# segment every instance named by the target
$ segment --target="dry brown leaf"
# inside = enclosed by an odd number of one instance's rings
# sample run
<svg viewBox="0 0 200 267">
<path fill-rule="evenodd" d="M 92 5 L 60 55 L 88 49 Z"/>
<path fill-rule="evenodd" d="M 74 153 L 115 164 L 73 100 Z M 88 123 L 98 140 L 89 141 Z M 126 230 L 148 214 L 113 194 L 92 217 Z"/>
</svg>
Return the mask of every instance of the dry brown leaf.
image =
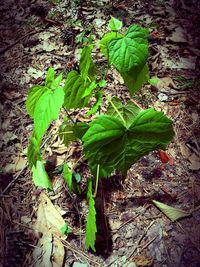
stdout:
<svg viewBox="0 0 200 267">
<path fill-rule="evenodd" d="M 4 169 L 6 173 L 14 173 L 19 171 L 23 169 L 25 166 L 27 162 L 28 161 L 24 158 L 20 156 L 21 157 L 16 157 L 12 160 L 15 162 L 6 165 Z"/>
<path fill-rule="evenodd" d="M 152 266 L 153 262 L 153 259 L 151 258 L 149 258 L 145 256 L 140 255 L 142 256 L 135 256 L 132 260 L 138 267 L 140 267 L 138 266 L 143 267 Z"/>
<path fill-rule="evenodd" d="M 178 42 L 181 43 L 179 42 L 183 43 L 187 42 L 186 37 L 186 35 L 184 29 L 180 27 L 177 27 L 175 30 L 175 32 L 173 32 L 171 37 L 169 37 L 169 41 L 170 40 L 174 42 Z"/>
<path fill-rule="evenodd" d="M 51 150 L 54 151 L 52 152 L 59 154 L 57 155 L 61 155 L 68 151 L 68 147 L 67 147 L 63 144 L 64 145 L 59 145 L 61 146 L 56 149 Z"/>
<path fill-rule="evenodd" d="M 46 194 L 42 192 L 39 199 L 39 204 L 37 212 L 37 219 L 33 226 L 34 230 L 41 232 L 43 236 L 39 240 L 37 246 L 34 250 L 33 254 L 34 262 L 36 260 L 35 267 L 45 266 L 52 267 L 58 267 L 63 266 L 64 257 L 65 253 L 64 247 L 62 243 L 59 239 L 61 235 L 61 229 L 65 224 L 64 220 L 58 211 L 54 206 L 51 201 Z"/>
<path fill-rule="evenodd" d="M 192 154 L 189 158 L 189 160 L 191 164 L 189 165 L 189 169 L 194 170 L 199 170 L 200 168 L 200 158 L 196 155 L 194 154 L 196 153 L 192 153 Z"/>
<path fill-rule="evenodd" d="M 58 155 L 57 158 L 57 166 L 61 165 L 65 162 L 66 156 L 65 154 L 61 155 Z"/>
<path fill-rule="evenodd" d="M 172 88 L 177 88 L 177 87 L 171 77 L 162 77 L 164 78 L 160 78 L 158 82 L 155 86 L 158 90 L 169 88 L 171 87 Z"/>
<path fill-rule="evenodd" d="M 18 138 L 15 134 L 9 131 L 8 132 L 4 132 L 6 133 L 0 135 L 1 144 L 3 145 L 4 143 L 6 146 L 9 141 L 12 141 Z"/>
<path fill-rule="evenodd" d="M 5 95 L 7 99 L 12 100 L 13 100 L 17 98 L 21 97 L 21 93 L 20 92 L 12 91 L 6 92 L 8 91 L 4 92 L 4 96 Z"/>
</svg>

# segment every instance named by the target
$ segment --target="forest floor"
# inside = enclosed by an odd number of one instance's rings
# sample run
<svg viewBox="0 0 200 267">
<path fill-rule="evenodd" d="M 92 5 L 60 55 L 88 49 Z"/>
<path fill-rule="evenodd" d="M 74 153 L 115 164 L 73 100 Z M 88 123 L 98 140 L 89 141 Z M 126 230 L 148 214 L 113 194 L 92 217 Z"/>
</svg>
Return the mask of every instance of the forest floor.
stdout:
<svg viewBox="0 0 200 267">
<path fill-rule="evenodd" d="M 1 34 L 0 55 L 1 98 L 0 103 L 1 116 L 0 120 L 1 134 L 0 205 L 0 266 L 10 267 L 41 266 L 109 266 L 200 267 L 200 124 L 199 120 L 200 108 L 199 92 L 200 88 L 200 16 L 200 1 L 178 1 L 166 0 L 148 1 L 140 0 L 118 1 L 85 1 L 81 9 L 77 1 L 57 0 L 41 1 L 8 0 L 0 4 L 0 30 Z M 26 156 L 29 138 L 33 129 L 33 122 L 26 112 L 25 103 L 29 88 L 33 85 L 43 83 L 47 69 L 52 65 L 58 74 L 63 71 L 64 75 L 76 66 L 85 37 L 92 33 L 97 41 L 107 30 L 107 23 L 111 15 L 123 21 L 124 28 L 135 23 L 150 29 L 149 46 L 149 65 L 151 77 L 159 77 L 159 82 L 155 86 L 147 85 L 134 98 L 142 107 L 152 107 L 163 112 L 173 120 L 175 137 L 165 152 L 153 152 L 139 160 L 128 173 L 128 177 L 123 184 L 115 177 L 101 181 L 96 207 L 100 211 L 97 218 L 98 230 L 96 246 L 96 253 L 88 252 L 84 249 L 85 227 L 85 220 L 87 213 L 87 202 L 70 193 L 64 184 L 61 175 L 55 174 L 52 179 L 54 191 L 50 192 L 38 189 L 33 184 Z M 55 131 L 62 120 L 60 119 L 53 124 L 44 140 L 43 152 L 47 161 L 54 170 L 57 165 L 62 165 L 64 161 L 80 161 L 75 171 L 85 178 L 88 174 L 88 169 L 83 160 L 80 143 L 74 142 L 67 149 L 54 136 Z M 125 101 L 130 99 L 121 77 L 112 69 L 107 75 L 108 83 L 107 90 Z M 151 200 L 156 200 L 191 213 L 188 217 L 172 222 L 153 204 Z M 56 241 L 56 237 L 48 232 L 48 223 L 59 224 L 58 211 L 72 231 L 64 238 Z M 81 113 L 71 114 L 79 121 L 86 120 Z M 33 232 L 36 225 L 40 227 L 42 234 Z M 100 66 L 104 62 L 96 63 Z M 44 206 L 41 210 L 41 202 Z"/>
</svg>

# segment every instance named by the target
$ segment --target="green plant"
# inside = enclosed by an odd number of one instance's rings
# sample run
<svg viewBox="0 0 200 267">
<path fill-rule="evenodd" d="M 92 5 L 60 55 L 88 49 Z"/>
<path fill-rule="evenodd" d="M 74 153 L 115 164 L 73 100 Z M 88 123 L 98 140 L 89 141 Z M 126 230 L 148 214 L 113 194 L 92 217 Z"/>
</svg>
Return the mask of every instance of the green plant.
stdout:
<svg viewBox="0 0 200 267">
<path fill-rule="evenodd" d="M 144 110 L 139 107 L 130 100 L 125 106 L 118 98 L 107 96 L 103 88 L 106 87 L 106 74 L 111 65 L 115 67 L 122 77 L 129 90 L 131 96 L 142 87 L 145 82 L 149 81 L 149 73 L 147 64 L 148 54 L 148 30 L 136 25 L 131 25 L 125 33 L 119 31 L 122 27 L 122 23 L 118 20 L 112 17 L 109 22 L 108 26 L 110 31 L 103 36 L 99 43 L 100 51 L 107 59 L 107 66 L 103 77 L 99 77 L 98 70 L 92 59 L 92 53 L 94 46 L 91 39 L 83 49 L 80 60 L 79 71 L 72 70 L 68 73 L 64 86 L 60 86 L 62 79 L 62 73 L 57 78 L 52 67 L 48 71 L 44 86 L 38 85 L 32 87 L 28 95 L 26 103 L 27 112 L 34 121 L 34 128 L 28 150 L 28 157 L 29 165 L 33 173 L 33 180 L 36 186 L 40 186 L 52 190 L 52 186 L 44 167 L 40 148 L 42 139 L 45 133 L 53 120 L 57 119 L 61 108 L 65 109 L 67 114 L 70 109 L 76 109 L 89 108 L 86 117 L 96 113 L 96 117 L 89 123 L 74 123 L 72 118 L 67 119 L 60 128 L 59 134 L 63 139 L 63 141 L 66 146 L 72 141 L 78 139 L 82 141 L 83 145 L 83 150 L 94 178 L 88 180 L 88 188 L 87 197 L 89 205 L 89 210 L 86 227 L 86 248 L 90 248 L 95 251 L 96 220 L 95 201 L 99 178 L 110 176 L 112 172 L 116 170 L 121 171 L 122 175 L 126 176 L 128 170 L 138 159 L 153 150 L 160 149 L 165 149 L 167 145 L 173 138 L 173 134 L 172 121 L 161 112 L 156 111 L 152 108 Z M 77 191 L 77 183 L 76 178 L 65 162 L 63 169 L 64 178 L 68 186 L 70 191 Z M 101 109 L 102 99 L 106 99 L 109 104 L 105 114 L 99 114 Z M 95 186 L 95 191 L 93 194 L 93 186 Z M 95 103 L 92 99 L 96 99 Z"/>
</svg>

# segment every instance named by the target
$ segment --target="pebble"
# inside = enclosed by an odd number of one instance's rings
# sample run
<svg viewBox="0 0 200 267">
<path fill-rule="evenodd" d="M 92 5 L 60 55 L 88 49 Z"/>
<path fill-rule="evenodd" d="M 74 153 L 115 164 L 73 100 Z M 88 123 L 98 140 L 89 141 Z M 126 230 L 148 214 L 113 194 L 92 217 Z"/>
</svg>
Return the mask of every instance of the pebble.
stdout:
<svg viewBox="0 0 200 267">
<path fill-rule="evenodd" d="M 158 95 L 158 99 L 162 102 L 164 102 L 168 100 L 168 96 L 167 95 L 163 93 L 159 93 Z"/>
</svg>

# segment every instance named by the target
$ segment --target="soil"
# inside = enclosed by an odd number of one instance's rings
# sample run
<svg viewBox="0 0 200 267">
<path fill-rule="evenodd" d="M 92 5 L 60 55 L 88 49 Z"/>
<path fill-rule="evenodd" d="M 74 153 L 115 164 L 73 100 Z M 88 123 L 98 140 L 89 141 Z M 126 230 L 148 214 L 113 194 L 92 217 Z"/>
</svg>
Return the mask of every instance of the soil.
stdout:
<svg viewBox="0 0 200 267">
<path fill-rule="evenodd" d="M 0 207 L 0 266 L 10 267 L 23 266 L 106 266 L 200 267 L 200 124 L 199 120 L 200 108 L 199 94 L 200 84 L 200 17 L 200 4 L 198 0 L 188 1 L 184 0 L 128 1 L 111 1 L 107 0 L 95 1 L 39 0 L 23 1 L 8 0 L 1 3 L 0 46 L 1 88 L 0 111 L 1 132 Z M 137 24 L 149 28 L 149 65 L 151 77 L 159 77 L 159 82 L 155 85 L 146 84 L 133 100 L 143 107 L 152 107 L 163 112 L 173 120 L 175 136 L 166 151 L 155 151 L 140 159 L 129 171 L 125 181 L 121 181 L 118 173 L 109 178 L 100 181 L 96 202 L 97 218 L 97 227 L 96 254 L 84 248 L 85 232 L 85 220 L 88 210 L 87 203 L 84 199 L 85 193 L 84 185 L 82 195 L 71 194 L 64 183 L 59 171 L 55 173 L 55 167 L 65 161 L 77 162 L 76 173 L 81 175 L 83 182 L 90 176 L 79 142 L 74 142 L 66 149 L 55 137 L 55 131 L 62 122 L 61 118 L 52 124 L 44 140 L 43 151 L 47 170 L 52 180 L 54 191 L 49 192 L 34 186 L 26 157 L 29 138 L 33 129 L 33 123 L 26 111 L 25 103 L 29 88 L 34 85 L 43 83 L 47 69 L 52 65 L 57 73 L 63 72 L 64 76 L 71 70 L 77 68 L 80 50 L 84 45 L 84 37 L 94 33 L 96 42 L 107 30 L 107 24 L 111 15 L 123 21 L 125 28 L 132 24 Z M 57 265 L 53 261 L 56 257 L 55 252 L 49 251 L 49 258 L 44 261 L 45 247 L 38 257 L 35 256 L 35 251 L 42 239 L 41 235 L 33 230 L 34 225 L 39 219 L 38 209 L 40 202 L 40 197 L 44 192 L 53 204 L 52 213 L 58 210 L 72 232 L 62 239 L 63 257 Z M 110 81 L 105 89 L 109 92 L 127 102 L 130 98 L 126 87 L 115 70 L 111 69 L 106 77 Z M 189 216 L 173 221 L 154 205 L 152 200 L 156 200 L 189 213 Z M 71 112 L 71 116 L 77 121 L 85 121 L 84 112 Z M 100 69 L 104 62 L 96 62 Z M 52 235 L 48 245 L 54 244 Z M 101 110 L 107 106 L 106 100 Z"/>
</svg>

